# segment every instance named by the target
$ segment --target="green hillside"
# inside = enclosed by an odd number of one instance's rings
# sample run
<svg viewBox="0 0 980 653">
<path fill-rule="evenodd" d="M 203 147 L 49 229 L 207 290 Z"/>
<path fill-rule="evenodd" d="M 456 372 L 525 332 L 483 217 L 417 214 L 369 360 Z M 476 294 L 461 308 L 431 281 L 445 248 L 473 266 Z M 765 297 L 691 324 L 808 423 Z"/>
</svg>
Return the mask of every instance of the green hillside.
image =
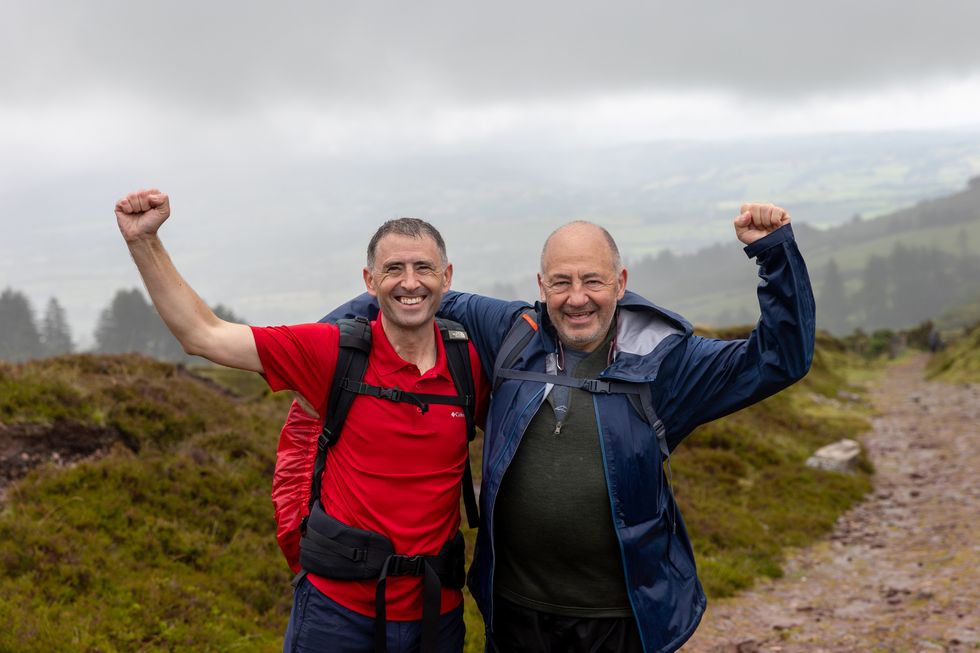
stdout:
<svg viewBox="0 0 980 653">
<path fill-rule="evenodd" d="M 854 328 L 907 328 L 927 319 L 939 319 L 944 326 L 957 326 L 980 319 L 980 314 L 970 308 L 980 296 L 980 178 L 973 178 L 962 192 L 921 203 L 871 220 L 856 219 L 835 227 L 819 230 L 799 221 L 794 224 L 797 240 L 805 257 L 818 301 L 818 319 L 823 327 L 832 327 L 842 334 Z M 754 320 L 758 313 L 755 289 L 758 280 L 754 266 L 747 261 L 738 243 L 732 242 L 709 247 L 689 255 L 676 255 L 666 252 L 631 263 L 630 287 L 696 322 L 721 325 Z M 876 258 L 893 284 L 877 293 L 890 295 L 882 303 L 893 305 L 875 314 L 866 314 L 869 303 L 861 295 L 867 281 L 867 267 Z M 825 282 L 831 260 L 837 265 L 844 289 L 852 305 L 848 308 L 824 305 Z M 896 286 L 895 279 L 922 276 L 922 261 L 930 263 L 929 275 L 914 291 Z"/>
<path fill-rule="evenodd" d="M 50 430 L 67 442 L 77 433 L 101 432 L 107 445 L 96 458 L 60 469 L 48 463 L 9 487 L 0 512 L 0 651 L 164 651 L 168 650 L 267 651 L 277 648 L 289 605 L 288 574 L 275 546 L 269 491 L 277 434 L 287 406 L 283 398 L 265 398 L 246 403 L 176 367 L 134 356 L 114 357 L 71 356 L 16 366 L 0 365 L 0 419 L 6 430 L 41 439 Z"/>
<path fill-rule="evenodd" d="M 69 356 L 17 365 L 0 364 L 0 457 L 20 446 L 25 454 L 5 458 L 5 475 L 16 479 L 0 491 L 0 651 L 267 651 L 279 648 L 290 605 L 290 574 L 276 546 L 269 491 L 278 433 L 289 399 L 268 394 L 255 376 L 213 369 L 205 376 L 135 356 Z M 711 596 L 730 594 L 761 576 L 778 576 L 783 550 L 826 534 L 838 515 L 869 489 L 867 464 L 854 476 L 823 473 L 802 466 L 814 448 L 865 429 L 865 408 L 837 396 L 841 389 L 855 390 L 841 374 L 853 364 L 836 341 L 824 339 L 810 377 L 791 390 L 743 412 L 697 430 L 673 456 L 674 486 L 695 542 L 705 585 Z M 467 600 L 468 649 L 482 651 L 480 618 Z M 26 458 L 43 463 L 23 476 L 17 465 Z"/>
<path fill-rule="evenodd" d="M 927 371 L 930 378 L 956 383 L 980 383 L 980 324 L 954 342 L 945 350 L 935 355 L 929 363 Z"/>
</svg>

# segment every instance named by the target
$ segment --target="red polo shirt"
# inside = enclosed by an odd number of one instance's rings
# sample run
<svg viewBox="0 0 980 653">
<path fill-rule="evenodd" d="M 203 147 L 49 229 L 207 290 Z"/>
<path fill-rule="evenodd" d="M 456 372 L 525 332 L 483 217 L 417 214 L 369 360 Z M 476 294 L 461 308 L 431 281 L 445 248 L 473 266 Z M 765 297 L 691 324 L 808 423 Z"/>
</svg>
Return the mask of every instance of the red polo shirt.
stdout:
<svg viewBox="0 0 980 653">
<path fill-rule="evenodd" d="M 432 404 L 424 415 L 416 406 L 361 395 L 354 400 L 338 441 L 329 451 L 320 497 L 326 513 L 349 525 L 380 533 L 392 540 L 396 553 L 408 555 L 436 555 L 460 525 L 459 507 L 462 475 L 467 451 L 465 416 L 459 406 Z M 266 380 L 273 391 L 291 389 L 301 393 L 322 417 L 338 354 L 338 328 L 334 325 L 318 323 L 292 326 L 252 328 Z M 386 337 L 380 319 L 372 323 L 372 345 L 365 383 L 423 393 L 453 395 L 457 394 L 447 364 L 444 346 L 437 327 L 433 327 L 438 350 L 436 366 L 424 373 L 398 356 Z M 314 586 L 340 604 L 363 615 L 374 616 L 375 581 L 344 581 L 309 575 Z M 387 582 L 387 618 L 394 620 L 416 620 L 422 617 L 422 580 L 417 577 L 392 577 Z M 477 399 L 476 422 L 483 425 L 490 390 L 482 375 L 479 360 L 471 344 L 469 348 Z M 461 605 L 461 591 L 442 588 L 442 613 Z"/>
</svg>

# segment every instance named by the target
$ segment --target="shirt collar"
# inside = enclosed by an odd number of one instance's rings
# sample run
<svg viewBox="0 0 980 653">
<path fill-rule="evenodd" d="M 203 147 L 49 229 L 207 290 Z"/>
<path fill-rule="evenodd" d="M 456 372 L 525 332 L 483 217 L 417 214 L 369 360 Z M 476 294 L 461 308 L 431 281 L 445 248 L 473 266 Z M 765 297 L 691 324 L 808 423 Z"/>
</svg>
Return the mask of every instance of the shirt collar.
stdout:
<svg viewBox="0 0 980 653">
<path fill-rule="evenodd" d="M 380 315 L 377 320 L 371 322 L 372 336 L 372 342 L 371 363 L 378 375 L 382 377 L 401 372 L 409 368 L 417 374 L 415 365 L 402 359 L 393 348 L 385 333 Z M 424 377 L 441 376 L 451 380 L 447 365 L 444 344 L 437 325 L 434 321 L 432 327 L 437 349 L 437 359 L 434 367 L 423 375 Z"/>
</svg>

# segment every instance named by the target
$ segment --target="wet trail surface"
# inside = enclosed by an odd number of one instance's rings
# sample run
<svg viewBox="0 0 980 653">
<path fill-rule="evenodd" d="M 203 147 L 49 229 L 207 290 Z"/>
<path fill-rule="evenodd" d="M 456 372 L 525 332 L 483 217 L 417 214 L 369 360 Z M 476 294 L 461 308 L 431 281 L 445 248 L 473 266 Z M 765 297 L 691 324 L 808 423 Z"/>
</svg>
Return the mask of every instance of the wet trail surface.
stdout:
<svg viewBox="0 0 980 653">
<path fill-rule="evenodd" d="M 796 553 L 785 567 L 785 576 L 731 599 L 712 601 L 697 633 L 682 650 L 686 653 L 836 652 L 871 651 L 885 652 L 980 651 L 980 452 L 980 385 L 955 385 L 924 381 L 925 356 L 894 363 L 873 387 L 870 398 L 878 412 L 871 430 L 861 438 L 876 468 L 873 491 L 866 500 L 841 518 L 828 540 Z"/>
</svg>

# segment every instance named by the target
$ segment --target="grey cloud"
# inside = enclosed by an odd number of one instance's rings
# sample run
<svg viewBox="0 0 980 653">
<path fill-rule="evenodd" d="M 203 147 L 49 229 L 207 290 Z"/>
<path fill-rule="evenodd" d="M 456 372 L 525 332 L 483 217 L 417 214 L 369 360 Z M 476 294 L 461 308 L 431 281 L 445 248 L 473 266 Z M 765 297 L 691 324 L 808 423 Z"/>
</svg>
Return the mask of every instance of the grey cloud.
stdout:
<svg viewBox="0 0 980 653">
<path fill-rule="evenodd" d="M 722 89 L 743 95 L 779 96 L 852 90 L 932 77 L 959 77 L 980 71 L 980 41 L 974 35 L 980 20 L 980 3 L 947 0 L 900 3 L 893 0 L 801 2 L 588 2 L 576 1 L 467 3 L 454 0 L 379 3 L 327 2 L 87 2 L 19 0 L 5 5 L 5 18 L 0 29 L 0 99 L 6 103 L 53 102 L 91 92 L 126 92 L 167 102 L 192 103 L 224 113 L 281 98 L 321 106 L 370 105 L 376 108 L 402 102 L 444 101 L 470 103 L 585 95 L 628 90 Z"/>
</svg>

